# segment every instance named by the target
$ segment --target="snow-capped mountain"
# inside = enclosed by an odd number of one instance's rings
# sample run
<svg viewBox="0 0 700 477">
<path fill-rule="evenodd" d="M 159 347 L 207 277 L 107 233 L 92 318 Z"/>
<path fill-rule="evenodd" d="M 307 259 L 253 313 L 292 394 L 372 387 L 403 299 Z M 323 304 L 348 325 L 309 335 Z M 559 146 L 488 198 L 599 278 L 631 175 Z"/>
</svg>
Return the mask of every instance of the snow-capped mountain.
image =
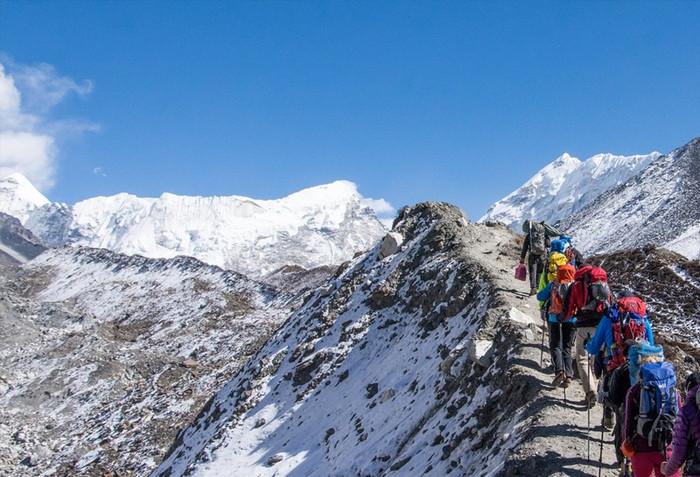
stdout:
<svg viewBox="0 0 700 477">
<path fill-rule="evenodd" d="M 353 182 L 341 181 L 307 189 L 278 200 L 257 200 L 240 196 L 218 197 L 187 197 L 166 193 L 157 198 L 142 198 L 127 194 L 87 199 L 72 205 L 50 203 L 19 175 L 14 175 L 0 182 L 0 211 L 19 216 L 24 225 L 51 247 L 68 244 L 104 248 L 126 254 L 137 254 L 154 258 L 170 258 L 180 255 L 192 256 L 208 263 L 259 278 L 286 265 L 300 266 L 306 269 L 327 265 L 337 265 L 349 259 L 356 253 L 370 248 L 387 232 L 371 207 L 379 202 L 362 197 Z"/>
<path fill-rule="evenodd" d="M 23 223 L 27 220 L 30 215 L 37 209 L 49 203 L 49 200 L 42 194 L 20 173 L 15 173 L 0 180 L 0 212 L 16 217 Z"/>
<path fill-rule="evenodd" d="M 661 155 L 656 152 L 645 155 L 623 156 L 608 154 L 599 154 L 582 161 L 565 153 L 554 161 L 546 166 L 519 188 L 491 206 L 480 221 L 498 221 L 504 223 L 517 230 L 525 219 L 536 219 L 554 223 L 579 211 L 601 194 L 623 183 L 646 167 Z"/>
<path fill-rule="evenodd" d="M 174 440 L 178 428 L 187 424 L 213 394 L 254 354 L 297 304 L 297 299 L 236 273 L 205 264 L 193 258 L 155 259 L 122 255 L 102 249 L 68 247 L 49 250 L 21 268 L 0 268 L 0 475 L 25 476 L 59 476 L 145 475 L 158 464 Z"/>
<path fill-rule="evenodd" d="M 666 247 L 692 259 L 700 259 L 700 138 L 696 138 L 684 146 L 658 158 L 642 171 L 619 186 L 600 195 L 586 207 L 574 215 L 562 219 L 560 226 L 575 237 L 577 245 L 586 253 L 597 253 L 654 244 Z"/>
</svg>

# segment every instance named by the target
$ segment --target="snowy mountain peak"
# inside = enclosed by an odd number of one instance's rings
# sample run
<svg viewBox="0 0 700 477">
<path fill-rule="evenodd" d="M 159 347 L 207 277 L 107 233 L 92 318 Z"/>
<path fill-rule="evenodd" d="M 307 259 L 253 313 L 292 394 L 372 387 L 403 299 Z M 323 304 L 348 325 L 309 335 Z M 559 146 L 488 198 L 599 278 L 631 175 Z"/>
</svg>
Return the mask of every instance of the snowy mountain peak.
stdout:
<svg viewBox="0 0 700 477">
<path fill-rule="evenodd" d="M 27 180 L 7 178 L 4 197 L 0 189 L 0 211 L 17 216 L 24 225 L 50 246 L 73 244 L 107 249 L 126 254 L 137 254 L 153 258 L 170 258 L 180 255 L 193 256 L 209 264 L 238 271 L 253 277 L 261 277 L 288 264 L 310 269 L 327 265 L 337 265 L 375 244 L 387 232 L 376 215 L 393 210 L 388 202 L 362 197 L 354 183 L 343 180 L 302 190 L 280 199 L 261 200 L 240 196 L 182 196 L 166 192 L 157 197 L 145 198 L 126 193 L 92 198 L 70 205 L 51 203 L 37 192 Z"/>
<path fill-rule="evenodd" d="M 524 219 L 534 219 L 555 222 L 582 209 L 599 195 L 619 185 L 639 172 L 660 156 L 657 151 L 646 155 L 621 156 L 607 153 L 595 155 L 583 161 L 565 153 L 543 168 L 520 187 L 501 200 L 492 205 L 480 221 L 499 221 L 517 229 Z"/>
<path fill-rule="evenodd" d="M 652 244 L 661 245 L 692 259 L 700 258 L 700 143 L 700 139 L 696 139 L 664 156 L 654 155 L 656 159 L 637 174 L 624 180 L 619 176 L 617 187 L 595 195 L 588 205 L 575 214 L 561 216 L 561 227 L 576 237 L 578 247 L 585 253 L 600 253 Z M 645 156 L 632 156 L 628 163 L 646 164 Z M 578 190 L 586 190 L 582 183 Z M 614 158 L 607 162 L 616 162 Z"/>
<path fill-rule="evenodd" d="M 14 173 L 0 180 L 0 211 L 13 216 L 24 222 L 31 213 L 36 209 L 44 205 L 50 203 L 48 199 L 36 189 L 28 179 L 20 173 Z"/>
</svg>

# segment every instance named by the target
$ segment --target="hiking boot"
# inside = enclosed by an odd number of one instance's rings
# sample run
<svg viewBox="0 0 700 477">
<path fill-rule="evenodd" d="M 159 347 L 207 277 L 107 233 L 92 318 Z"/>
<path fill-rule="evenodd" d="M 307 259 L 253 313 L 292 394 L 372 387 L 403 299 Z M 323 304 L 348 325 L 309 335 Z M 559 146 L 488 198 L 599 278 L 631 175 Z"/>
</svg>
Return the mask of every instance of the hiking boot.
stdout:
<svg viewBox="0 0 700 477">
<path fill-rule="evenodd" d="M 531 287 L 530 292 L 531 297 L 532 295 L 536 295 L 537 293 L 537 288 L 532 288 Z"/>
<path fill-rule="evenodd" d="M 585 399 L 587 405 L 589 409 L 591 409 L 596 406 L 597 398 L 595 391 L 592 391 L 592 390 L 587 392 Z"/>
<path fill-rule="evenodd" d="M 564 388 L 568 388 L 572 383 L 572 378 L 568 376 L 566 376 L 562 383 L 562 385 Z"/>
<path fill-rule="evenodd" d="M 559 371 L 561 372 L 556 373 L 555 377 L 552 382 L 552 385 L 556 387 L 560 386 L 566 379 L 565 373 L 563 371 Z"/>
</svg>

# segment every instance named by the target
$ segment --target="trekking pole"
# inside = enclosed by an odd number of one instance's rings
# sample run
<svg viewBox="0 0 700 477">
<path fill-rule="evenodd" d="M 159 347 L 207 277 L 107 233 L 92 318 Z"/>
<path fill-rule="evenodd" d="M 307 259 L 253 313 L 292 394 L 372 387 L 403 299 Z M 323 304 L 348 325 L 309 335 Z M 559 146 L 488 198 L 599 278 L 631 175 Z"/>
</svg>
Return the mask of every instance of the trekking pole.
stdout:
<svg viewBox="0 0 700 477">
<path fill-rule="evenodd" d="M 602 477 L 603 457 L 603 445 L 605 428 L 604 424 L 605 416 L 605 405 L 603 405 L 603 417 L 601 423 L 601 436 L 600 447 L 599 462 L 599 466 L 598 477 Z"/>
<path fill-rule="evenodd" d="M 591 406 L 588 400 L 588 396 L 591 391 L 590 389 L 586 394 L 587 418 L 587 453 L 589 463 L 590 461 L 591 457 L 590 450 L 591 452 L 590 439 L 591 415 Z M 586 350 L 584 349 L 586 353 L 587 366 L 587 370 L 588 376 L 582 377 L 590 384 L 591 369 L 590 362 L 590 356 Z M 585 343 L 587 343 L 590 338 L 590 333 L 588 333 Z"/>
<path fill-rule="evenodd" d="M 540 356 L 540 367 L 543 368 L 544 342 L 545 344 L 545 335 L 547 328 L 546 315 L 541 312 L 541 316 L 543 320 L 542 331 L 541 353 Z"/>
<path fill-rule="evenodd" d="M 564 355 L 563 328 L 563 324 L 560 320 L 559 325 L 559 333 L 560 337 L 559 348 L 561 359 L 562 364 L 564 367 L 564 373 L 566 374 L 564 363 Z M 566 407 L 567 403 L 566 384 L 565 380 L 562 382 L 563 386 L 564 400 L 564 404 Z"/>
</svg>

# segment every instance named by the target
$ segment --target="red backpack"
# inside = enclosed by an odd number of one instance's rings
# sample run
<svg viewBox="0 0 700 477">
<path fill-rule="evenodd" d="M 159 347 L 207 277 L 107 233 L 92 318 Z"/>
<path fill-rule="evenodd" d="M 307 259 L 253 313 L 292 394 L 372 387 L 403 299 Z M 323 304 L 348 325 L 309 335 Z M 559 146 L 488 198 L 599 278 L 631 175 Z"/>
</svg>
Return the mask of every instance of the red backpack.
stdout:
<svg viewBox="0 0 700 477">
<path fill-rule="evenodd" d="M 600 313 L 604 312 L 610 300 L 611 294 L 608 284 L 608 277 L 606 271 L 601 267 L 595 267 L 588 265 L 576 271 L 575 280 L 582 284 L 581 289 L 583 294 L 581 310 L 585 310 Z"/>
<path fill-rule="evenodd" d="M 612 370 L 626 362 L 626 352 L 630 344 L 644 341 L 648 341 L 647 331 L 645 323 L 647 319 L 646 304 L 641 298 L 634 296 L 626 296 L 618 299 L 616 303 L 610 308 L 607 314 L 612 322 L 613 336 L 613 346 L 611 350 L 611 358 L 608 363 L 608 371 Z"/>
</svg>

